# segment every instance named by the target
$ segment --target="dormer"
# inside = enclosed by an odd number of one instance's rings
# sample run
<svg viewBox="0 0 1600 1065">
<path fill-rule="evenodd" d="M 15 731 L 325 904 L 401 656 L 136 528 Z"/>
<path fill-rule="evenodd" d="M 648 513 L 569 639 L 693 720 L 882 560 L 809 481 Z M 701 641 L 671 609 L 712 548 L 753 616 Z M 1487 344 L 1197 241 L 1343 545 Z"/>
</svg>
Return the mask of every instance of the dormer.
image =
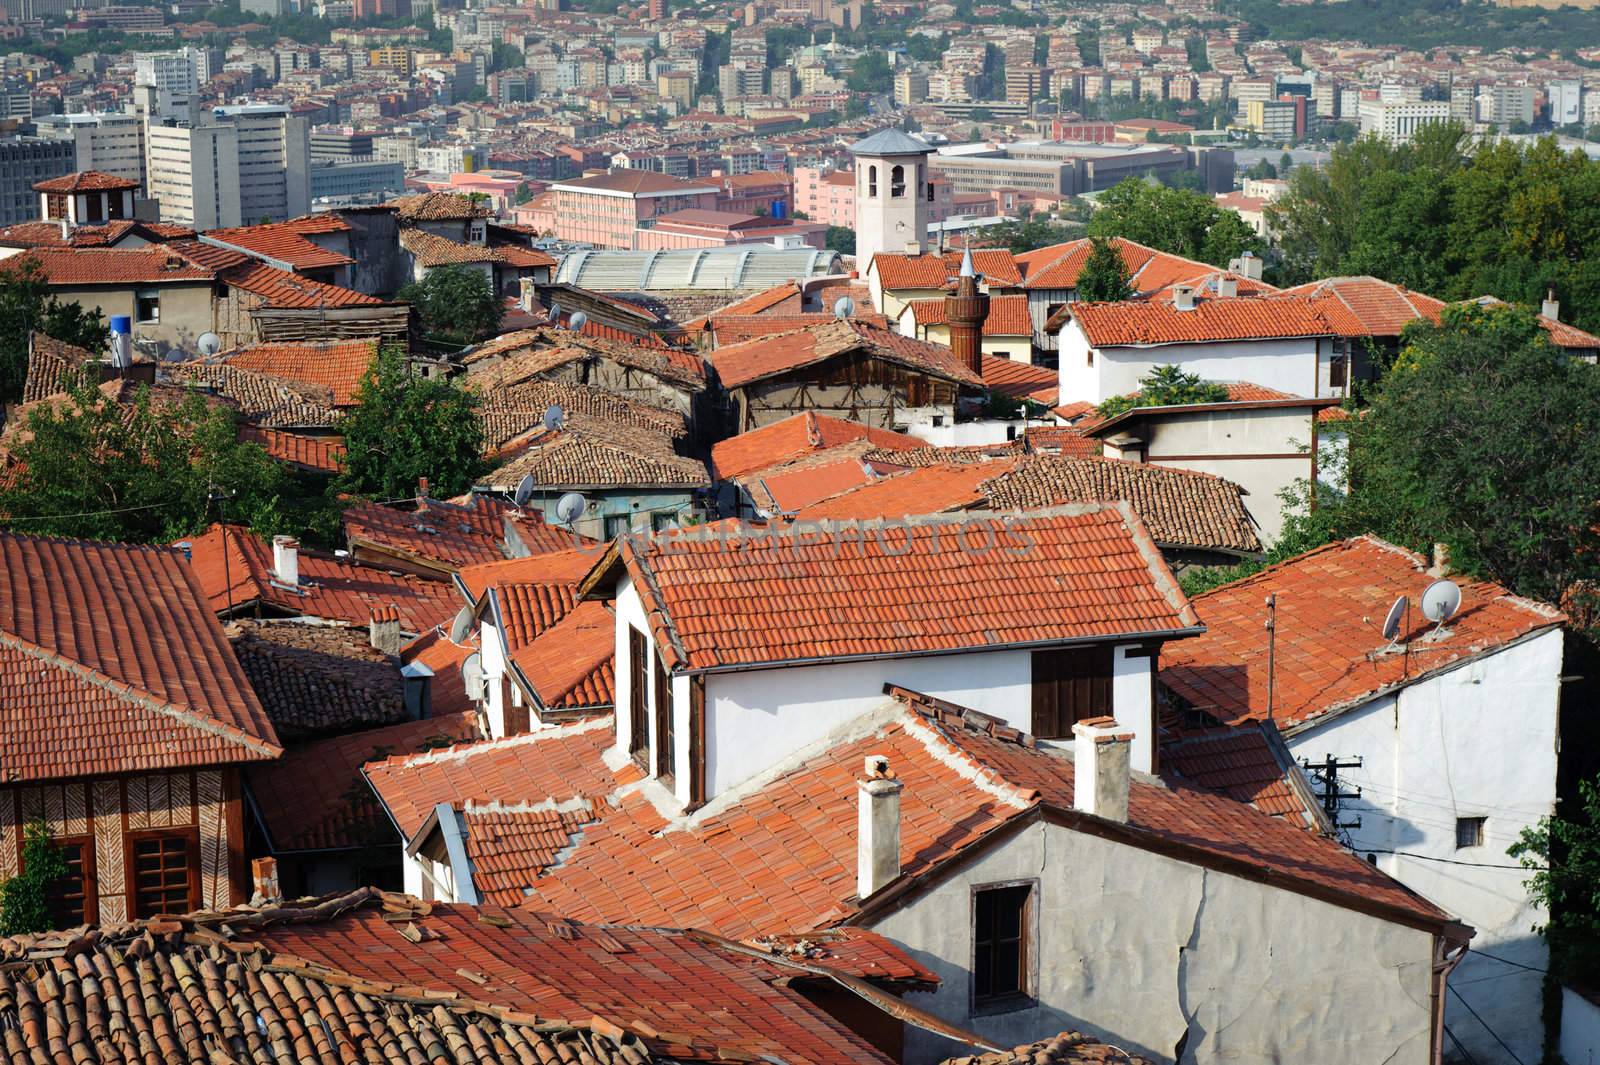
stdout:
<svg viewBox="0 0 1600 1065">
<path fill-rule="evenodd" d="M 71 226 L 104 224 L 109 221 L 134 218 L 134 199 L 139 186 L 139 182 L 97 171 L 82 171 L 39 182 L 32 187 L 40 195 L 40 217 L 49 221 L 63 221 Z"/>
</svg>

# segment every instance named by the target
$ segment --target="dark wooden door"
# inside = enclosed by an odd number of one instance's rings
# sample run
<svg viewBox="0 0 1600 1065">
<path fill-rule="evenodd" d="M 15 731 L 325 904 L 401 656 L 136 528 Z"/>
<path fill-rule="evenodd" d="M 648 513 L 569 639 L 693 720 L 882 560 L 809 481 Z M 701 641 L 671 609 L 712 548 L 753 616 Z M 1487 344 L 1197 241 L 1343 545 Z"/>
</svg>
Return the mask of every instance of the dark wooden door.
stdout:
<svg viewBox="0 0 1600 1065">
<path fill-rule="evenodd" d="M 1032 732 L 1038 738 L 1063 739 L 1072 737 L 1072 725 L 1077 721 L 1113 714 L 1112 687 L 1112 648 L 1107 645 L 1033 652 L 1032 659 Z"/>
</svg>

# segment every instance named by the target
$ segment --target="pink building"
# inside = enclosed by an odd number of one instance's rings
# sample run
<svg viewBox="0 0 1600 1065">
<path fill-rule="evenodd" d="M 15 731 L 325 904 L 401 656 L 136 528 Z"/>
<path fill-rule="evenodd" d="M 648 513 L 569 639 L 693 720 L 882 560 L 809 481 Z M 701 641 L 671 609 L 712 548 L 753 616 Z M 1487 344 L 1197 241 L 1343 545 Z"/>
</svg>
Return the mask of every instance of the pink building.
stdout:
<svg viewBox="0 0 1600 1065">
<path fill-rule="evenodd" d="M 853 171 L 841 170 L 825 172 L 816 168 L 796 168 L 794 180 L 794 206 L 812 221 L 853 229 L 856 223 L 855 200 L 855 176 Z M 929 178 L 933 198 L 928 207 L 929 222 L 939 222 L 963 213 L 955 205 L 952 184 L 946 179 L 936 175 Z"/>
<path fill-rule="evenodd" d="M 551 184 L 547 191 L 530 204 L 532 224 L 544 234 L 568 241 L 588 243 L 600 248 L 635 249 L 638 232 L 652 228 L 659 217 L 690 209 L 715 212 L 720 190 L 716 184 L 690 181 L 648 171 L 624 169 Z"/>
<path fill-rule="evenodd" d="M 634 247 L 641 250 L 702 248 L 744 244 L 762 244 L 783 247 L 809 247 L 819 249 L 825 248 L 827 225 L 819 222 L 782 220 L 733 212 L 689 209 L 658 217 L 650 226 L 637 230 Z"/>
</svg>

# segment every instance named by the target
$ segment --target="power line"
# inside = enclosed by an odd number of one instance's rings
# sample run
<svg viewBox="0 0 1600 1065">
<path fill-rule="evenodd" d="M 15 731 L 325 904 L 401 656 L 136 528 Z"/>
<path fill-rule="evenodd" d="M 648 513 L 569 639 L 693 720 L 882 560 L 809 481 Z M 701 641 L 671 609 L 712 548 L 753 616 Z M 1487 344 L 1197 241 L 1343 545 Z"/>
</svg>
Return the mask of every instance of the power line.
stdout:
<svg viewBox="0 0 1600 1065">
<path fill-rule="evenodd" d="M 1515 865 L 1464 861 L 1401 851 L 1362 847 L 1358 848 L 1368 853 L 1387 854 L 1452 865 L 1496 869 L 1550 872 L 1550 867 Z"/>
<path fill-rule="evenodd" d="M 1477 1012 L 1458 991 L 1446 982 L 1446 986 L 1455 995 L 1457 999 L 1518 1065 L 1526 1065 L 1522 1060 L 1505 1042 L 1482 1018 Z"/>
<path fill-rule="evenodd" d="M 1507 965 L 1541 974 L 1548 973 L 1547 969 L 1531 966 L 1498 956 L 1482 950 L 1469 948 L 1469 954 L 1481 956 Z"/>
<path fill-rule="evenodd" d="M 1448 1026 L 1444 1026 L 1444 1030 L 1459 1051 L 1467 1060 L 1470 1065 L 1477 1065 L 1477 1061 L 1470 1053 Z"/>
<path fill-rule="evenodd" d="M 181 500 L 174 500 L 166 502 L 156 503 L 124 508 L 50 515 L 7 516 L 4 520 L 7 524 L 30 521 L 44 521 L 60 519 L 128 513 L 177 505 L 187 501 Z"/>
</svg>

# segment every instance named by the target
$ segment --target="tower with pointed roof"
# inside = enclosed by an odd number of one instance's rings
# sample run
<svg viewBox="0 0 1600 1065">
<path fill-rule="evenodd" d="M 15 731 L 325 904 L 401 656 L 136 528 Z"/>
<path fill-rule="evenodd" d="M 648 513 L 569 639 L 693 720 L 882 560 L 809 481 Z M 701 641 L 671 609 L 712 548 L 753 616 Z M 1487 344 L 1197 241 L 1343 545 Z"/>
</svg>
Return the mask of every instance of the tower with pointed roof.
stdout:
<svg viewBox="0 0 1600 1065">
<path fill-rule="evenodd" d="M 856 267 L 864 276 L 873 256 L 879 252 L 921 254 L 926 242 L 930 198 L 928 156 L 934 150 L 924 141 L 893 128 L 882 130 L 850 146 L 855 163 L 856 187 Z"/>
<path fill-rule="evenodd" d="M 945 296 L 945 314 L 949 324 L 950 346 L 953 354 L 975 373 L 982 374 L 982 330 L 989 312 L 989 296 L 980 289 L 978 276 L 969 247 L 964 252 L 955 288 Z"/>
</svg>

